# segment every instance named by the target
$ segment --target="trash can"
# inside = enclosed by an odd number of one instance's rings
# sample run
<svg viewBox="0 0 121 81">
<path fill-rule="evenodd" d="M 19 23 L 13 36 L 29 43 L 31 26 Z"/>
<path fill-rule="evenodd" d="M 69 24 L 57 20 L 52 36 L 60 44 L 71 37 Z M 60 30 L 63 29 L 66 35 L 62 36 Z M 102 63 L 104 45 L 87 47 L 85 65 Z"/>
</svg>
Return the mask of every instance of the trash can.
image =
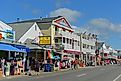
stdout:
<svg viewBox="0 0 121 81">
<path fill-rule="evenodd" d="M 52 68 L 51 69 L 51 64 L 44 64 L 44 72 L 51 72 Z"/>
</svg>

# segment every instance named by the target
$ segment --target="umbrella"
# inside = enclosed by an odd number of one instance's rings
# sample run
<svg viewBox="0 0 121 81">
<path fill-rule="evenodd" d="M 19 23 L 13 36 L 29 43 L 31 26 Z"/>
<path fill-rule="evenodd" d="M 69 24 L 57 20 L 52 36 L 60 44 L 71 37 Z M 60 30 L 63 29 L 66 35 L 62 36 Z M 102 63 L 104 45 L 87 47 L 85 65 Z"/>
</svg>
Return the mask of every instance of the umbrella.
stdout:
<svg viewBox="0 0 121 81">
<path fill-rule="evenodd" d="M 53 59 L 60 59 L 60 57 L 58 56 L 54 56 Z"/>
</svg>

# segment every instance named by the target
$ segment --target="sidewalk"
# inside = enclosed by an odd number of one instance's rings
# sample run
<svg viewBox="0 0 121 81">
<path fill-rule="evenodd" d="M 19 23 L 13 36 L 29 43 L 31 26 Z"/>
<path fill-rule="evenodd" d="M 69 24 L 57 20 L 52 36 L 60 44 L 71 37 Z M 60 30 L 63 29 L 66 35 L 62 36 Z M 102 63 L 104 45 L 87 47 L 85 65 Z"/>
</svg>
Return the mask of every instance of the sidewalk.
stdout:
<svg viewBox="0 0 121 81">
<path fill-rule="evenodd" d="M 58 71 L 49 72 L 45 72 L 41 71 L 37 74 L 39 75 L 45 75 L 57 73 L 62 72 L 71 71 L 71 69 L 69 68 L 67 69 L 62 69 Z M 25 73 L 24 73 L 20 75 L 9 76 L 0 78 L 0 80 L 7 79 L 18 78 L 19 77 L 28 76 L 28 73 L 26 76 Z M 92 68 L 101 67 L 99 66 L 88 66 L 86 67 L 80 67 L 77 69 L 81 69 Z M 31 76 L 37 76 L 37 75 L 35 71 L 31 71 L 30 74 L 31 72 Z"/>
</svg>

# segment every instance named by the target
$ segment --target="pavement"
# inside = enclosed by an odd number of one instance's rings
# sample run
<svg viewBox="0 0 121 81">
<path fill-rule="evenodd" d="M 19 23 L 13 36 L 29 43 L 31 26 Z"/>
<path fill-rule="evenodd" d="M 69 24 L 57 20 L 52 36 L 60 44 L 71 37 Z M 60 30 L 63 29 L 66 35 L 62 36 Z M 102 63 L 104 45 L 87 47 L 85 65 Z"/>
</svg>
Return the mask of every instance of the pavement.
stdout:
<svg viewBox="0 0 121 81">
<path fill-rule="evenodd" d="M 40 71 L 38 74 L 38 75 L 37 74 L 35 71 L 31 71 L 30 74 L 31 72 L 31 76 L 35 76 L 42 75 L 46 75 L 47 76 L 51 74 L 52 76 L 52 74 L 64 72 L 71 71 L 71 69 L 60 69 L 59 71 L 47 72 Z M 19 75 L 9 76 L 5 77 L 1 77 L 0 80 L 7 79 L 9 79 L 21 77 L 28 76 L 27 74 L 26 76 L 24 72 L 23 74 Z M 94 68 L 96 67 L 95 66 L 90 66 L 86 67 L 80 67 L 77 69 L 83 69 L 90 68 Z M 96 66 L 97 67 L 101 67 L 100 66 Z"/>
<path fill-rule="evenodd" d="M 21 80 L 26 81 L 35 81 L 33 80 L 40 81 L 121 81 L 121 66 L 117 65 L 108 65 L 108 66 L 92 67 L 87 67 L 82 69 L 72 70 L 66 70 L 55 72 L 46 72 L 44 73 L 43 71 L 40 75 L 36 76 L 22 76 L 15 78 L 5 78 L 0 80 L 5 81 L 23 81 Z"/>
</svg>

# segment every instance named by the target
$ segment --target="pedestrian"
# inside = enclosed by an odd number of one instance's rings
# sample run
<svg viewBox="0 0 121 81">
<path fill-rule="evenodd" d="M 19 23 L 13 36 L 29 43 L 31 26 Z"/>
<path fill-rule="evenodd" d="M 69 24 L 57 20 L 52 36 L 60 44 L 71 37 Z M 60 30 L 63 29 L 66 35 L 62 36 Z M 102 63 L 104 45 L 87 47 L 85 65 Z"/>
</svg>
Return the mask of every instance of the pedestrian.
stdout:
<svg viewBox="0 0 121 81">
<path fill-rule="evenodd" d="M 2 72 L 4 78 L 5 76 L 5 60 L 2 56 L 1 62 Z"/>
<path fill-rule="evenodd" d="M 74 70 L 74 61 L 72 59 L 71 64 L 71 69 Z"/>
<path fill-rule="evenodd" d="M 15 60 L 11 60 L 10 71 L 10 75 L 14 75 L 15 68 L 14 61 Z"/>
<path fill-rule="evenodd" d="M 38 60 L 35 60 L 35 71 L 38 76 L 40 65 Z"/>
</svg>

